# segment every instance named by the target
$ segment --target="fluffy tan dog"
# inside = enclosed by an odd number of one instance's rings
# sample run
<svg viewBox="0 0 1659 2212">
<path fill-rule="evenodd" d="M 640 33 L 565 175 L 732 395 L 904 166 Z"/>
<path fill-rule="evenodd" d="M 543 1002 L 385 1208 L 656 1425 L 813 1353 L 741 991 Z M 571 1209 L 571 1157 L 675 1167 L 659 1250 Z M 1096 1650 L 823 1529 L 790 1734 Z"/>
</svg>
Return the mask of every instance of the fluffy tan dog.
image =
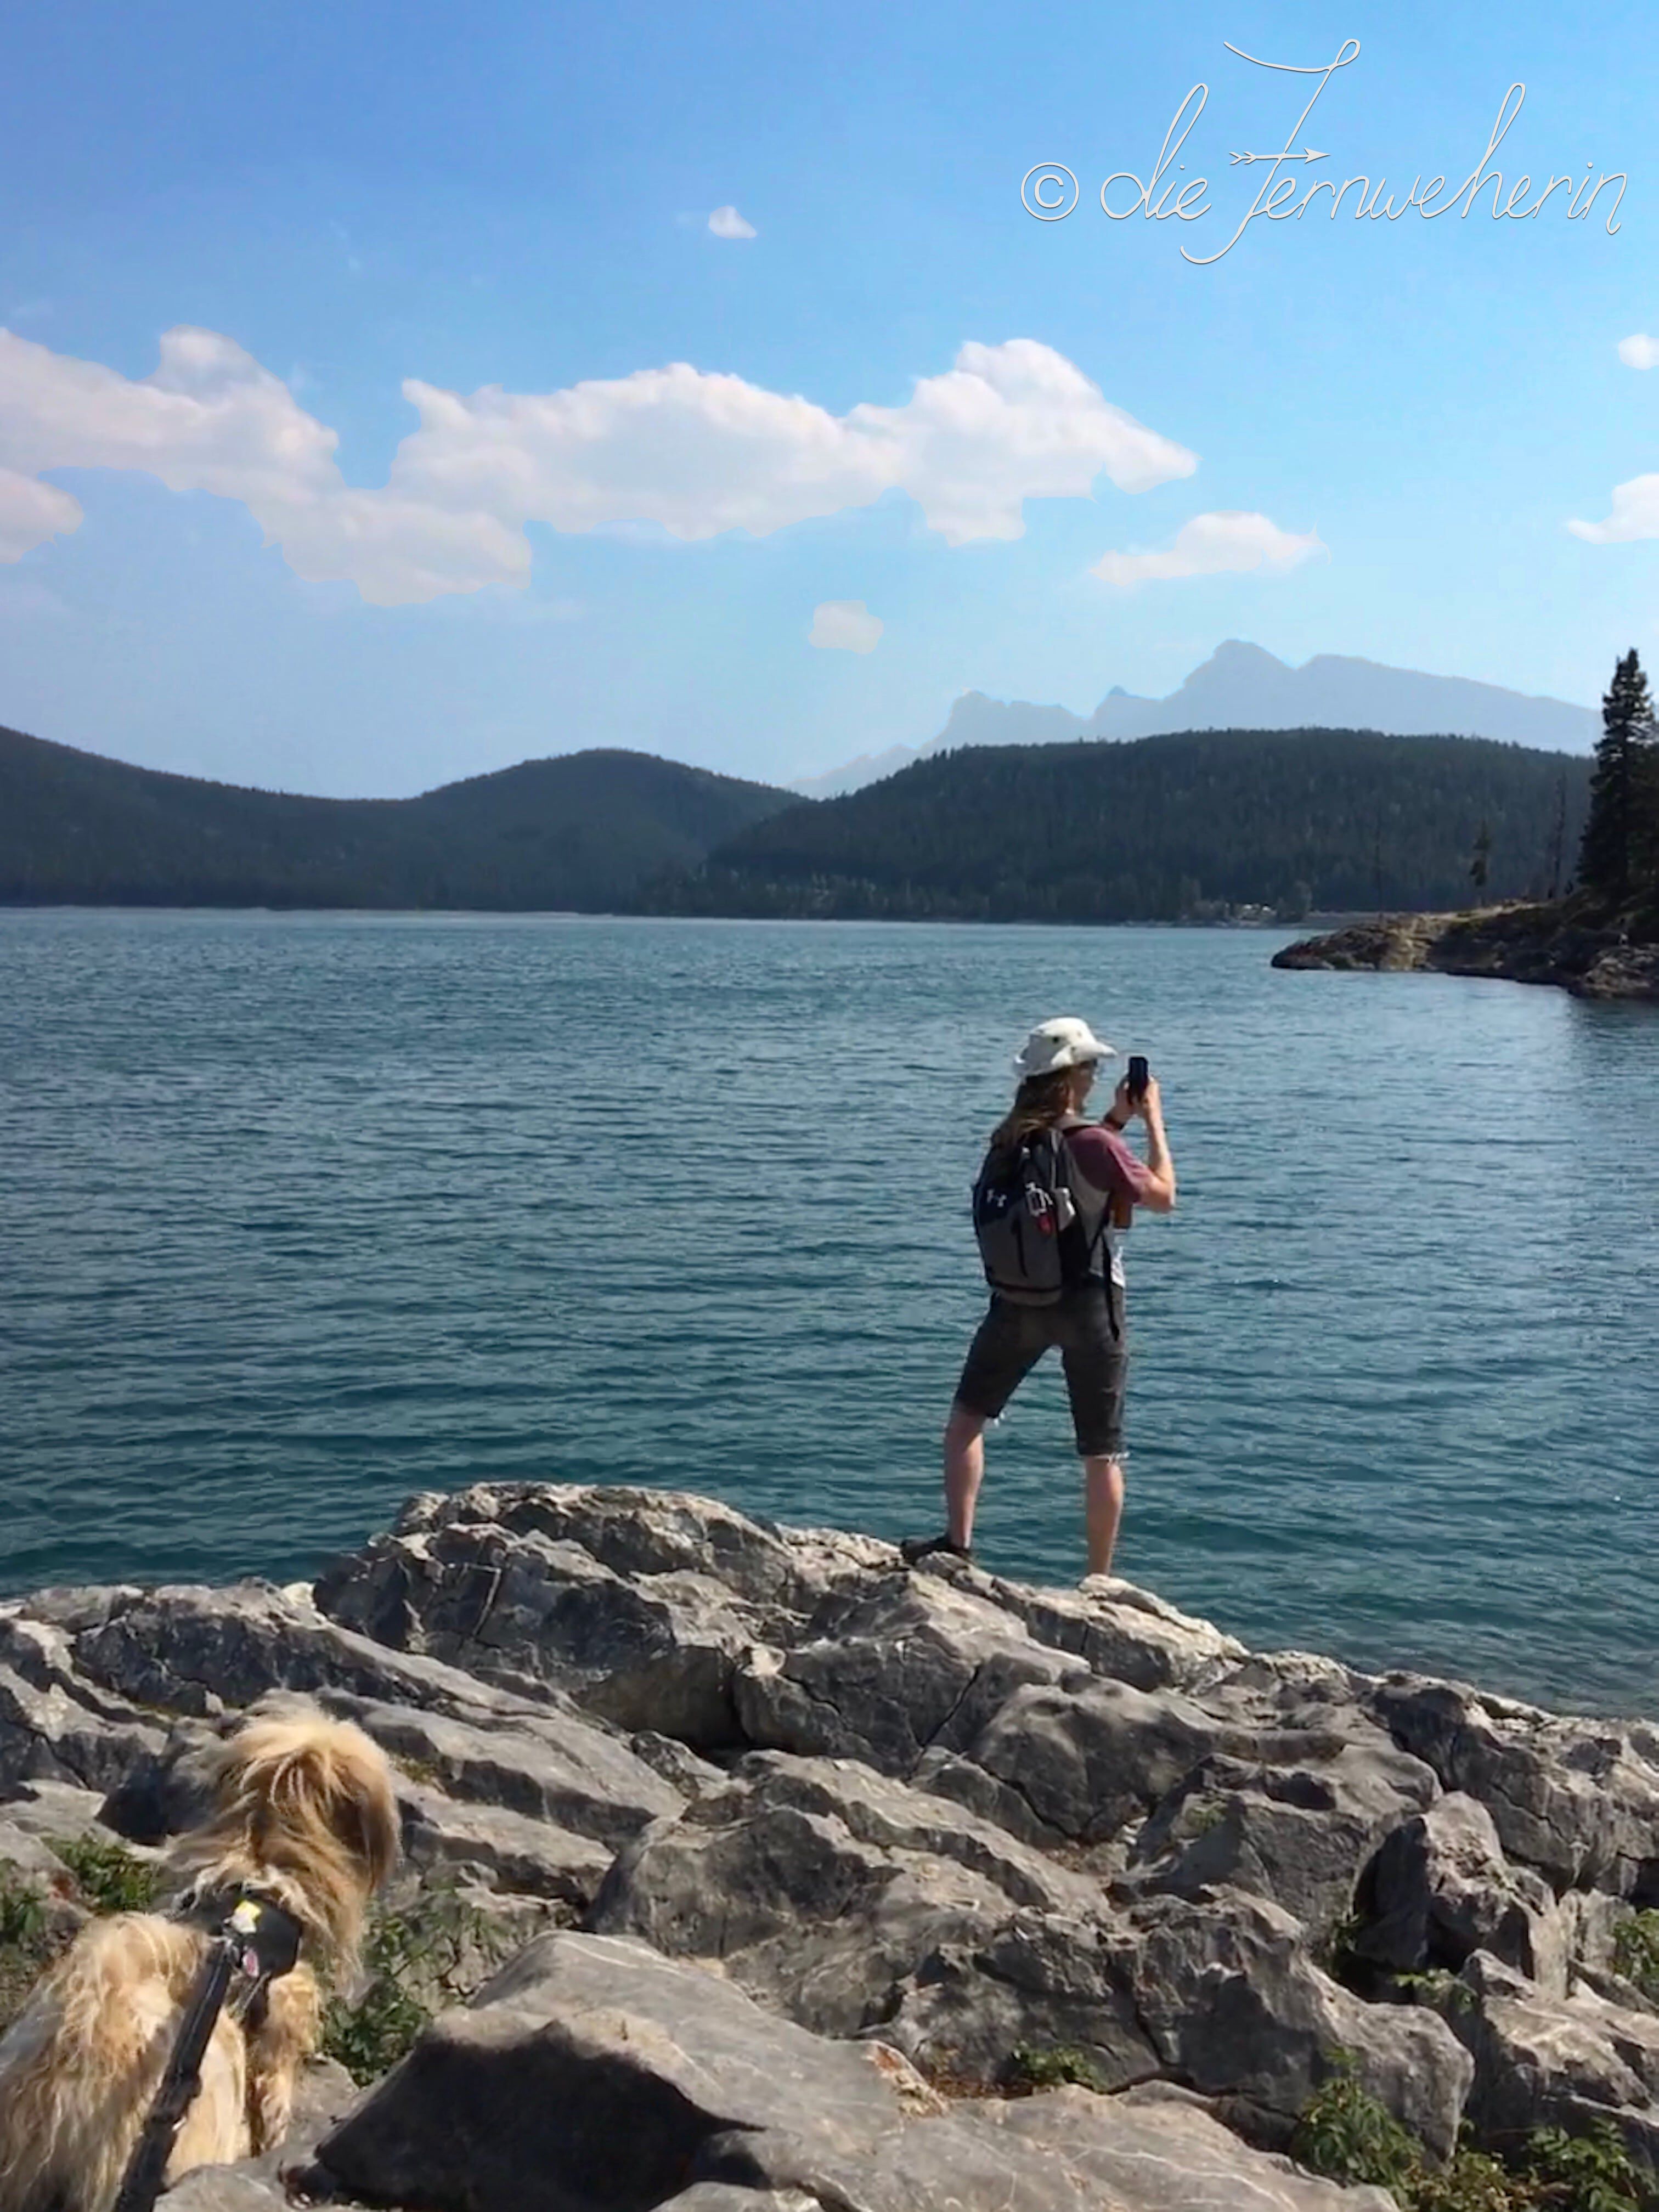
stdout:
<svg viewBox="0 0 1659 2212">
<path fill-rule="evenodd" d="M 179 2130 L 167 2173 L 169 2183 L 193 2166 L 242 2159 L 273 2145 L 287 2129 L 298 2070 L 319 2039 L 322 1984 L 354 1971 L 367 1903 L 397 1862 L 399 1826 L 391 1773 L 381 1751 L 355 1726 L 330 1720 L 313 1706 L 290 1702 L 281 1711 L 256 1710 L 210 1754 L 214 1809 L 206 1824 L 175 1845 L 173 1863 L 187 1884 L 172 1916 L 131 1912 L 92 1922 L 44 1978 L 0 2045 L 0 2212 L 108 2212 L 160 2081 L 201 1961 L 237 1892 L 246 1887 L 272 1899 L 302 1925 L 301 1960 L 245 2019 L 233 1999 L 221 2014 L 203 2063 L 201 2089 Z"/>
</svg>

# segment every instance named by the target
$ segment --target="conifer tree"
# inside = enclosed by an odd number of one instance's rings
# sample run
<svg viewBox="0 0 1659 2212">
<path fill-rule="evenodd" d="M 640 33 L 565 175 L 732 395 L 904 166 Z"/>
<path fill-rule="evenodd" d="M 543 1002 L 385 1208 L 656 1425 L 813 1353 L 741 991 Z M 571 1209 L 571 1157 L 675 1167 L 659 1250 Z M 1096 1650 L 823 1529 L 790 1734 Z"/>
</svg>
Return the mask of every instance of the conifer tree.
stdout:
<svg viewBox="0 0 1659 2212">
<path fill-rule="evenodd" d="M 1551 835 L 1547 867 L 1547 899 L 1553 902 L 1560 896 L 1565 851 L 1567 796 L 1567 772 L 1563 769 L 1558 783 L 1556 811 Z"/>
<path fill-rule="evenodd" d="M 1474 844 L 1469 872 L 1471 882 L 1478 894 L 1484 892 L 1489 878 L 1489 866 L 1492 842 L 1490 826 L 1482 820 Z"/>
<path fill-rule="evenodd" d="M 1646 679 L 1634 648 L 1619 660 L 1611 686 L 1602 701 L 1604 734 L 1596 748 L 1589 811 L 1581 846 L 1578 875 L 1584 888 L 1623 903 L 1650 866 L 1654 836 L 1651 820 L 1659 787 L 1659 738 Z"/>
</svg>

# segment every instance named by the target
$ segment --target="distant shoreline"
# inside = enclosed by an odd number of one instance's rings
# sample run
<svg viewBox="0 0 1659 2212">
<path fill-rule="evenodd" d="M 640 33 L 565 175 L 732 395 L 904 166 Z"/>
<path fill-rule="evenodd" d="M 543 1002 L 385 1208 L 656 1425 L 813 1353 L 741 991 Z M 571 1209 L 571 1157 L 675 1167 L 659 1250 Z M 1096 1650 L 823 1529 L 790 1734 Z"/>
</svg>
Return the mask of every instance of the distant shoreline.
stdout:
<svg viewBox="0 0 1659 2212">
<path fill-rule="evenodd" d="M 900 915 L 884 916 L 697 915 L 643 913 L 631 909 L 273 905 L 205 902 L 193 903 L 0 900 L 0 914 L 110 915 L 128 916 L 202 915 L 348 918 L 617 921 L 683 925 L 807 926 L 814 927 L 963 927 L 1105 930 L 1147 928 L 1231 933 L 1342 929 L 1364 919 L 1350 913 L 1315 913 L 1292 920 L 1268 918 L 1235 921 L 1152 917 L 1106 920 Z"/>
</svg>

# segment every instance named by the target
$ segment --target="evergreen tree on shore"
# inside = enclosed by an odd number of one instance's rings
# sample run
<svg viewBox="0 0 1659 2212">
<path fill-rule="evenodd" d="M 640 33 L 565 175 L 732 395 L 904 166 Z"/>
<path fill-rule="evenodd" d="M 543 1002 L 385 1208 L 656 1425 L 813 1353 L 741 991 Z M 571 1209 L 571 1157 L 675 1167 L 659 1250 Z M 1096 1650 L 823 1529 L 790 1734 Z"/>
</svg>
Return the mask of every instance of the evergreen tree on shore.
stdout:
<svg viewBox="0 0 1659 2212">
<path fill-rule="evenodd" d="M 1471 882 L 1477 894 L 1484 894 L 1489 879 L 1492 840 L 1489 824 L 1482 821 L 1474 844 L 1469 872 Z"/>
<path fill-rule="evenodd" d="M 1622 904 L 1652 872 L 1659 855 L 1659 734 L 1646 678 L 1634 647 L 1618 661 L 1611 686 L 1602 701 L 1604 734 L 1596 749 L 1589 811 L 1582 842 L 1578 873 L 1584 888 Z"/>
</svg>

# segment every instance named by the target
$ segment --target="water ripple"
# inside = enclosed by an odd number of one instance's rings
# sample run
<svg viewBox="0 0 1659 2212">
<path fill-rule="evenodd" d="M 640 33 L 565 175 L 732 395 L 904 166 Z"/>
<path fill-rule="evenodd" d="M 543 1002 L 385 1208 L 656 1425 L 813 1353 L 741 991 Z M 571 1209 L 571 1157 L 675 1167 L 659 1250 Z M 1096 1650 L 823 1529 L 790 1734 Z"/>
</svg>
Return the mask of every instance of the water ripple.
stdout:
<svg viewBox="0 0 1659 2212">
<path fill-rule="evenodd" d="M 756 1512 L 899 1534 L 936 1516 L 937 1432 L 980 1302 L 963 1204 L 981 1141 L 1006 1098 L 1008 1053 L 1032 1019 L 1073 1009 L 1159 1069 L 1182 1174 L 1181 1212 L 1129 1240 L 1134 1341 L 1124 1571 L 1259 1644 L 1332 1649 L 1364 1665 L 1419 1664 L 1584 1710 L 1659 1705 L 1648 1601 L 1659 1428 L 1658 1021 L 1552 994 L 1444 978 L 1279 975 L 1261 933 L 614 922 L 544 918 L 9 912 L 0 916 L 0 1502 L 6 1510 L 0 1588 L 70 1578 L 299 1574 L 382 1522 L 410 1491 L 492 1476 L 659 1483 L 708 1490 Z M 1064 1582 L 1081 1565 L 1081 1503 L 1059 1374 L 1041 1369 L 991 1434 L 981 1549 L 1009 1572 Z"/>
</svg>

